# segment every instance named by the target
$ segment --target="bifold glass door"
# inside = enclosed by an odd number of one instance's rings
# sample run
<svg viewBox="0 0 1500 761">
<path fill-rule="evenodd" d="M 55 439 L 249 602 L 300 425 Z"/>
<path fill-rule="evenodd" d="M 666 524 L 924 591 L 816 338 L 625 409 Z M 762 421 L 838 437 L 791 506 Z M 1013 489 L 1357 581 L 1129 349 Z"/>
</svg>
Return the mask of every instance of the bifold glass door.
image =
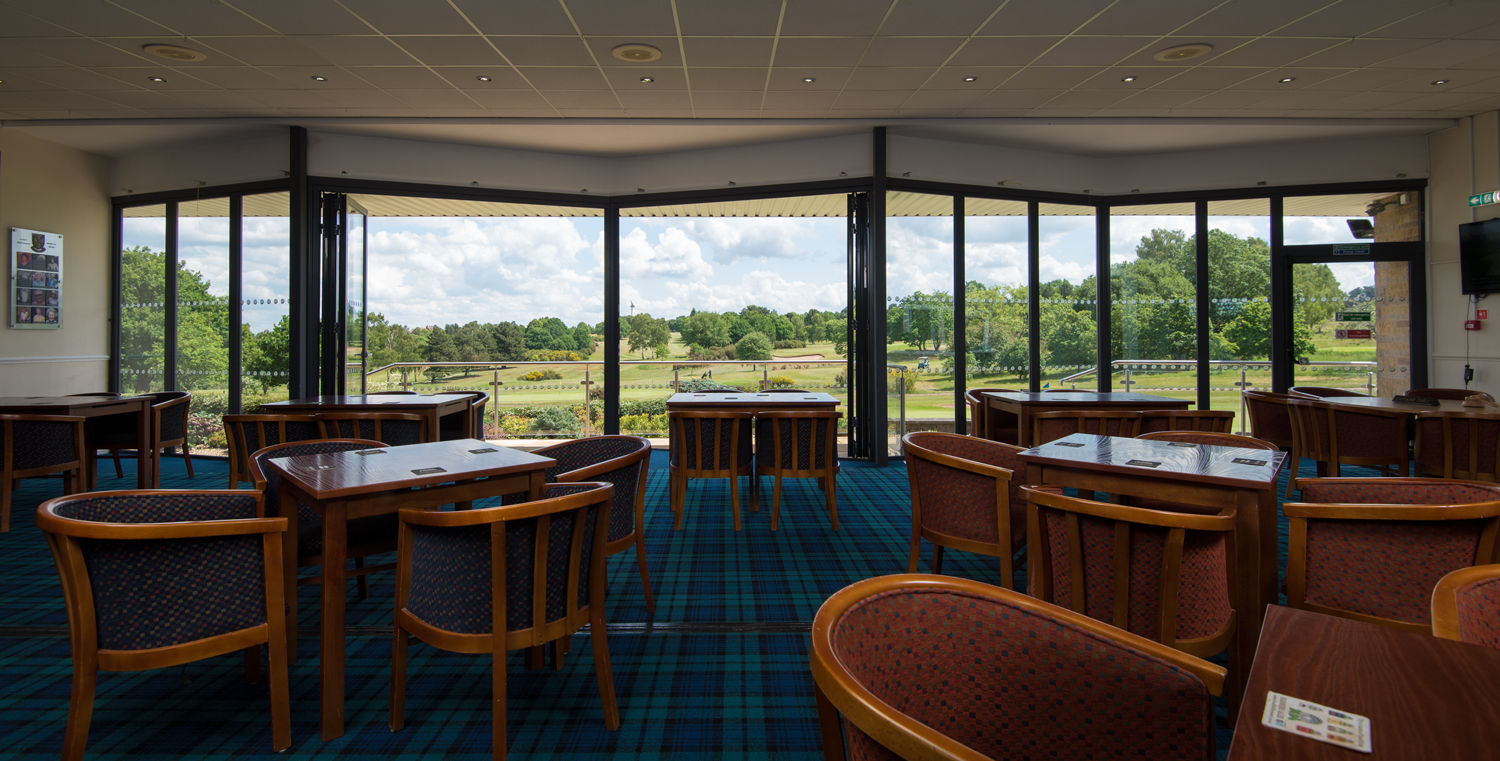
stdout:
<svg viewBox="0 0 1500 761">
<path fill-rule="evenodd" d="M 321 346 L 321 387 L 324 394 L 362 394 L 365 390 L 366 362 L 365 340 L 366 320 L 366 222 L 368 214 L 364 208 L 344 194 L 327 193 L 322 198 L 321 228 L 323 284 Z"/>
</svg>

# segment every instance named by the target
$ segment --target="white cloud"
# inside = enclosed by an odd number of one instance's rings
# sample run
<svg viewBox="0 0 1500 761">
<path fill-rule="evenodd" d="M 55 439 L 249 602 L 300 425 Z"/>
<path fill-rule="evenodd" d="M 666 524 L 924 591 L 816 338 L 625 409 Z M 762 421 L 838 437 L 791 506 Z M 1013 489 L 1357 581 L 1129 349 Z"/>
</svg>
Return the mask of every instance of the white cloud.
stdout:
<svg viewBox="0 0 1500 761">
<path fill-rule="evenodd" d="M 760 260 L 801 258 L 810 255 L 804 246 L 813 220 L 797 218 L 688 218 L 670 220 L 671 224 L 679 225 L 691 239 L 708 247 L 712 261 L 725 265 L 732 265 L 744 258 Z"/>
<path fill-rule="evenodd" d="M 668 275 L 699 280 L 713 275 L 713 268 L 703 259 L 701 247 L 680 228 L 669 227 L 657 235 L 658 244 L 652 245 L 645 230 L 636 227 L 620 239 L 621 272 L 623 277 L 630 278 L 651 275 Z"/>
</svg>

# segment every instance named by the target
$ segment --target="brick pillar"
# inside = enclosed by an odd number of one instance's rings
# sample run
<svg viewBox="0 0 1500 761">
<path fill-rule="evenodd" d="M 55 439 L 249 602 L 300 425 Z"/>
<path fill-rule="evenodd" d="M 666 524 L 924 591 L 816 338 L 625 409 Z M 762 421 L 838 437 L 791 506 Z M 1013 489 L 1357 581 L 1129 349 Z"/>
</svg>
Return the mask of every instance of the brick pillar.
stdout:
<svg viewBox="0 0 1500 761">
<path fill-rule="evenodd" d="M 1374 308 L 1377 372 L 1377 396 L 1387 397 L 1405 393 L 1410 387 L 1410 372 L 1413 361 L 1426 361 L 1411 356 L 1410 281 L 1409 265 L 1404 262 L 1376 262 L 1375 267 L 1375 299 Z M 1372 203 L 1375 234 L 1376 242 L 1419 241 L 1419 206 L 1415 191 L 1386 197 Z"/>
</svg>

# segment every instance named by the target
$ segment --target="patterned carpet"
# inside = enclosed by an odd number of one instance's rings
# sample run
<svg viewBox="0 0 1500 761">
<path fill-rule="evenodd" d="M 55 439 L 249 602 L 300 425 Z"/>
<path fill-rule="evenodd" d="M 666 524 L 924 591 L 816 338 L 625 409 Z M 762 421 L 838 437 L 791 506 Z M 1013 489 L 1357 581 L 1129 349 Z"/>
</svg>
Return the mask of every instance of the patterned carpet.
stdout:
<svg viewBox="0 0 1500 761">
<path fill-rule="evenodd" d="M 609 643 L 623 726 L 617 733 L 605 730 L 588 639 L 579 636 L 563 670 L 527 672 L 516 653 L 509 660 L 509 747 L 515 758 L 818 758 L 820 750 L 807 650 L 807 629 L 821 601 L 855 580 L 904 571 L 910 532 L 908 484 L 903 464 L 880 468 L 846 462 L 838 484 L 840 531 L 832 532 L 814 481 L 786 481 L 779 530 L 771 533 L 768 478 L 760 512 L 751 512 L 743 493 L 744 531 L 733 531 L 726 481 L 691 483 L 684 530 L 672 531 L 664 455 L 655 453 L 647 498 L 647 553 L 657 605 L 654 617 L 645 608 L 633 550 L 609 559 Z M 411 650 L 406 730 L 393 734 L 386 726 L 390 644 L 378 628 L 390 626 L 392 585 L 389 573 L 372 576 L 369 600 L 356 600 L 350 584 L 346 736 L 326 744 L 317 737 L 317 641 L 305 630 L 291 675 L 293 735 L 292 756 L 330 758 L 485 757 L 489 755 L 489 659 L 416 646 Z M 56 480 L 29 479 L 13 497 L 12 531 L 0 536 L 0 737 L 0 757 L 54 758 L 66 720 L 70 668 L 65 614 L 51 558 L 32 519 L 37 504 L 61 493 Z M 176 668 L 128 674 L 101 674 L 88 747 L 90 757 L 216 757 L 270 753 L 269 713 L 264 684 L 245 685 L 239 656 L 225 656 Z M 222 488 L 227 479 L 225 462 L 195 458 L 196 478 L 188 479 L 179 461 L 163 462 L 166 488 Z M 946 573 L 999 585 L 998 564 L 963 552 L 949 552 Z M 300 626 L 316 627 L 319 607 L 317 587 L 301 588 Z M 122 480 L 102 468 L 101 489 L 135 488 L 129 464 Z M 1221 704 L 1220 756 L 1226 752 L 1229 736 Z M 1284 565 L 1286 534 L 1283 521 L 1280 546 Z M 923 571 L 931 560 L 930 545 L 923 553 Z"/>
</svg>

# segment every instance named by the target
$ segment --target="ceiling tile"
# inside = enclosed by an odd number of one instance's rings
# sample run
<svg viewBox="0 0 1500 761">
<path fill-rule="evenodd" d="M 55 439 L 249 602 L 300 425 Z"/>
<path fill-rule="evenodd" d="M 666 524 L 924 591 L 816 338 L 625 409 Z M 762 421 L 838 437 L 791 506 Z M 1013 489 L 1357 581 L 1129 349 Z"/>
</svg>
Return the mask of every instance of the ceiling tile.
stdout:
<svg viewBox="0 0 1500 761">
<path fill-rule="evenodd" d="M 141 65 L 148 62 L 142 55 L 127 53 L 94 40 L 85 38 L 72 37 L 68 38 L 21 38 L 6 40 L 6 46 L 46 56 L 29 65 L 50 65 L 50 61 L 54 60 L 67 64 L 84 67 Z M 6 56 L 7 66 L 10 57 Z"/>
<path fill-rule="evenodd" d="M 1335 4 L 1337 0 L 1256 0 L 1252 2 L 1233 2 L 1222 4 L 1203 16 L 1186 22 L 1176 33 L 1185 35 L 1264 35 L 1317 11 L 1323 6 Z"/>
<path fill-rule="evenodd" d="M 1346 3 L 1333 4 L 1275 31 L 1277 35 L 1285 36 L 1352 38 L 1366 35 L 1390 24 L 1420 13 L 1430 5 L 1406 0 L 1361 0 L 1356 8 Z M 1397 37 L 1405 35 L 1380 34 L 1379 37 Z"/>
<path fill-rule="evenodd" d="M 1387 35 L 1405 37 L 1435 39 L 1454 37 L 1470 31 L 1500 22 L 1500 3 L 1490 2 L 1448 2 L 1435 6 L 1424 12 L 1380 30 L 1381 37 Z"/>
<path fill-rule="evenodd" d="M 964 91 L 959 90 L 923 90 L 912 94 L 910 98 L 903 104 L 907 108 L 967 108 L 979 100 L 986 93 L 975 90 Z"/>
<path fill-rule="evenodd" d="M 23 71 L 28 77 L 61 88 L 79 90 L 107 90 L 129 88 L 168 89 L 172 87 L 202 88 L 202 84 L 189 77 L 174 76 L 171 72 L 148 69 L 92 69 L 70 68 L 29 69 Z M 148 81 L 149 76 L 162 76 L 168 81 L 164 84 Z"/>
<path fill-rule="evenodd" d="M 795 38 L 779 40 L 775 56 L 775 65 L 779 67 L 826 67 L 853 66 L 858 64 L 870 42 L 869 38 Z"/>
<path fill-rule="evenodd" d="M 1069 0 L 1065 4 L 1054 0 L 1011 0 L 980 33 L 987 35 L 1065 35 L 1073 32 L 1116 0 Z"/>
<path fill-rule="evenodd" d="M 579 67 L 575 68 L 553 67 L 524 67 L 517 70 L 538 90 L 599 90 L 608 89 L 608 84 L 603 75 L 597 67 L 591 68 Z"/>
<path fill-rule="evenodd" d="M 1030 112 L 1030 108 L 971 108 L 963 111 L 961 116 L 967 118 L 1005 118 L 1024 117 Z"/>
<path fill-rule="evenodd" d="M 347 70 L 352 74 L 367 82 L 374 87 L 382 89 L 438 89 L 457 82 L 444 78 L 448 76 L 458 77 L 447 72 L 456 70 L 442 69 L 444 77 L 422 66 L 408 66 L 406 67 L 358 67 Z M 509 69 L 497 69 L 497 74 L 514 79 L 518 86 L 526 86 L 519 76 Z M 465 69 L 458 69 L 455 71 L 468 71 Z"/>
<path fill-rule="evenodd" d="M 1257 73 L 1241 82 L 1231 86 L 1234 89 L 1298 90 L 1306 89 L 1345 73 L 1339 70 L 1322 69 L 1284 68 Z M 1294 82 L 1282 83 L 1280 79 L 1293 78 Z"/>
<path fill-rule="evenodd" d="M 1269 99 L 1277 94 L 1273 92 L 1247 91 L 1221 91 L 1209 93 L 1182 105 L 1187 108 L 1242 108 Z"/>
<path fill-rule="evenodd" d="M 503 65 L 507 62 L 484 37 L 476 36 L 446 36 L 402 37 L 394 38 L 395 42 L 423 63 L 431 66 L 454 65 L 468 66 Z"/>
<path fill-rule="evenodd" d="M 692 66 L 739 67 L 770 66 L 774 40 L 767 38 L 685 38 L 682 42 L 687 61 Z"/>
<path fill-rule="evenodd" d="M 50 109 L 44 110 L 34 110 L 30 109 L 16 108 L 15 111 L 24 119 L 63 119 L 82 118 L 71 111 Z"/>
<path fill-rule="evenodd" d="M 899 107 L 909 98 L 909 91 L 862 91 L 844 90 L 834 103 L 834 108 L 841 109 L 894 109 Z"/>
<path fill-rule="evenodd" d="M 489 39 L 512 64 L 519 66 L 592 66 L 596 63 L 582 40 L 576 37 L 490 37 Z"/>
<path fill-rule="evenodd" d="M 223 88 L 237 90 L 268 89 L 283 89 L 287 86 L 284 81 L 261 70 L 246 66 L 199 67 L 192 71 L 192 77 Z M 168 78 L 168 83 L 172 82 L 174 78 Z"/>
<path fill-rule="evenodd" d="M 479 90 L 530 89 L 530 85 L 513 68 L 506 66 L 487 66 L 485 67 L 440 67 L 432 70 L 435 74 L 453 85 L 466 90 Z M 415 85 L 403 89 L 436 89 L 442 82 L 426 85 Z M 483 82 L 477 79 L 481 76 L 489 77 L 491 81 Z M 354 72 L 363 75 L 364 69 L 359 69 Z"/>
<path fill-rule="evenodd" d="M 1417 97 L 1399 104 L 1401 109 L 1417 109 L 1422 110 L 1450 108 L 1470 103 L 1479 99 L 1474 93 L 1449 92 L 1447 93 L 1436 93 Z"/>
<path fill-rule="evenodd" d="M 1123 0 L 1105 9 L 1080 29 L 1078 33 L 1084 35 L 1147 35 L 1158 36 L 1173 33 L 1198 18 L 1206 15 L 1217 4 L 1196 0 Z M 1241 30 L 1229 34 L 1248 34 Z"/>
<path fill-rule="evenodd" d="M 565 0 L 566 7 L 583 35 L 645 36 L 677 34 L 671 0 L 636 0 L 632 2 L 620 2 L 616 0 Z"/>
<path fill-rule="evenodd" d="M 972 65 L 977 66 L 1022 66 L 1027 65 L 1063 39 L 1059 37 L 1007 37 L 1001 38 L 988 37 L 971 39 L 956 53 L 948 66 Z"/>
<path fill-rule="evenodd" d="M 1361 69 L 1344 73 L 1324 81 L 1309 85 L 1304 89 L 1327 89 L 1345 91 L 1365 91 L 1399 82 L 1419 73 L 1409 70 Z"/>
<path fill-rule="evenodd" d="M 411 65 L 417 63 L 411 56 L 385 38 L 377 36 L 320 36 L 300 36 L 289 38 L 310 50 L 323 59 L 340 66 L 378 66 L 383 65 L 398 66 Z"/>
<path fill-rule="evenodd" d="M 901 118 L 956 118 L 964 109 L 956 108 L 901 108 L 896 115 Z"/>
<path fill-rule="evenodd" d="M 254 66 L 305 66 L 327 64 L 328 60 L 315 51 L 296 42 L 290 38 L 275 36 L 260 37 L 227 37 L 203 39 L 199 42 L 222 54 L 240 62 Z M 217 58 L 209 59 L 218 62 Z"/>
<path fill-rule="evenodd" d="M 1032 110 L 1028 115 L 1040 118 L 1078 118 L 1093 116 L 1098 109 L 1084 108 L 1057 108 L 1043 107 Z"/>
<path fill-rule="evenodd" d="M 344 8 L 335 0 L 218 0 L 251 16 L 275 30 L 284 34 L 319 35 L 358 34 L 368 34 L 373 31 L 369 26 Z"/>
<path fill-rule="evenodd" d="M 775 68 L 765 86 L 769 90 L 801 91 L 838 90 L 843 88 L 854 70 L 847 68 Z M 805 78 L 813 78 L 815 82 L 804 82 Z"/>
<path fill-rule="evenodd" d="M 721 69 L 692 67 L 689 71 L 693 90 L 735 91 L 760 90 L 765 88 L 769 68 L 725 68 Z"/>
<path fill-rule="evenodd" d="M 881 119 L 892 118 L 898 115 L 894 109 L 842 109 L 829 114 L 830 117 L 846 119 Z"/>
<path fill-rule="evenodd" d="M 618 92 L 617 95 L 620 103 L 628 109 L 691 109 L 692 105 L 687 91 L 682 90 L 652 92 L 640 91 Z"/>
<path fill-rule="evenodd" d="M 1497 23 L 1464 32 L 1455 36 L 1464 39 L 1500 39 L 1500 23 Z"/>
<path fill-rule="evenodd" d="M 676 119 L 687 119 L 694 117 L 694 112 L 690 109 L 631 108 L 627 108 L 627 116 L 631 118 Z"/>
<path fill-rule="evenodd" d="M 54 89 L 57 85 L 19 73 L 17 70 L 6 70 L 0 69 L 0 92 L 21 92 Z M 120 86 L 120 82 L 105 82 L 104 89 L 112 89 Z M 34 69 L 24 70 L 30 72 L 39 71 Z M 66 71 L 78 71 L 70 67 Z M 69 88 L 73 89 L 89 89 L 87 88 Z M 93 72 L 85 72 L 86 75 Z"/>
<path fill-rule="evenodd" d="M 369 89 L 356 90 L 352 89 L 340 89 L 324 91 L 319 93 L 330 102 L 336 105 L 347 108 L 403 108 L 406 104 L 388 92 L 379 90 Z"/>
<path fill-rule="evenodd" d="M 1489 55 L 1463 62 L 1452 67 L 1454 70 L 1495 70 L 1500 69 L 1500 55 Z"/>
<path fill-rule="evenodd" d="M 1221 117 L 1230 113 L 1229 109 L 1217 108 L 1178 108 L 1171 111 L 1172 117 L 1193 118 L 1210 118 Z"/>
<path fill-rule="evenodd" d="M 316 108 L 327 107 L 331 104 L 318 93 L 304 90 L 282 89 L 284 90 L 258 90 L 251 94 L 254 99 L 274 108 Z"/>
<path fill-rule="evenodd" d="M 781 5 L 775 2 L 725 2 L 721 0 L 676 0 L 677 17 L 683 36 L 776 35 Z"/>
<path fill-rule="evenodd" d="M 1484 93 L 1495 93 L 1500 92 L 1500 77 L 1486 77 L 1477 78 L 1473 81 L 1466 81 L 1461 78 L 1450 79 L 1450 85 L 1440 86 L 1442 89 L 1461 92 Z"/>
<path fill-rule="evenodd" d="M 614 109 L 559 109 L 559 113 L 566 118 L 624 118 L 629 116 L 623 108 L 616 108 Z"/>
<path fill-rule="evenodd" d="M 359 0 L 345 4 L 352 12 L 384 34 L 396 35 L 471 34 L 475 29 L 445 0 Z"/>
<path fill-rule="evenodd" d="M 1378 66 L 1382 68 L 1443 68 L 1491 55 L 1500 54 L 1500 41 L 1478 40 L 1442 40 L 1381 62 Z"/>
<path fill-rule="evenodd" d="M 1071 37 L 1064 40 L 1035 60 L 1034 65 L 1077 65 L 1110 66 L 1126 59 L 1148 47 L 1154 50 L 1155 37 Z"/>
<path fill-rule="evenodd" d="M 73 36 L 75 33 L 54 24 L 33 17 L 4 6 L 0 6 L 0 29 L 4 29 L 4 35 L 9 38 L 22 37 L 56 37 Z"/>
<path fill-rule="evenodd" d="M 882 30 L 886 34 L 920 35 L 927 36 L 967 36 L 976 33 L 991 15 L 1004 4 L 1001 0 L 901 0 L 895 7 Z"/>
<path fill-rule="evenodd" d="M 259 67 L 264 71 L 293 87 L 312 90 L 337 89 L 363 89 L 372 87 L 367 82 L 348 71 L 329 66 L 315 67 L 289 66 L 285 67 Z M 322 76 L 323 80 L 315 79 Z"/>
<path fill-rule="evenodd" d="M 874 35 L 894 0 L 839 0 L 839 2 L 789 2 L 784 4 L 784 13 L 780 34 L 784 36 L 809 35 Z"/>
<path fill-rule="evenodd" d="M 1442 70 L 1419 70 L 1408 69 L 1404 70 L 1392 70 L 1400 72 L 1402 76 L 1395 78 L 1390 83 L 1371 89 L 1414 92 L 1431 92 L 1433 87 L 1432 82 L 1439 79 L 1450 78 L 1449 72 Z"/>
<path fill-rule="evenodd" d="M 66 67 L 70 65 L 61 61 L 25 48 L 18 47 L 0 42 L 0 67 L 30 68 L 35 67 Z"/>
<path fill-rule="evenodd" d="M 172 31 L 104 0 L 6 0 L 6 5 L 16 10 L 82 35 L 99 36 L 170 35 Z"/>
<path fill-rule="evenodd" d="M 507 90 L 501 91 L 471 90 L 467 92 L 471 99 L 483 107 L 491 109 L 543 109 L 550 112 L 551 108 L 545 98 L 539 93 L 529 90 Z"/>
<path fill-rule="evenodd" d="M 481 108 L 447 108 L 436 107 L 422 109 L 427 116 L 437 118 L 481 118 L 489 116 L 489 112 Z"/>
<path fill-rule="evenodd" d="M 1153 108 L 1123 108 L 1118 104 L 1097 112 L 1095 116 L 1105 116 L 1115 118 L 1144 118 L 1166 116 L 1172 115 L 1169 109 Z"/>
<path fill-rule="evenodd" d="M 692 94 L 692 100 L 694 107 L 700 111 L 705 110 L 741 110 L 750 109 L 759 110 L 764 95 L 760 92 L 708 92 L 695 90 Z"/>
<path fill-rule="evenodd" d="M 1345 68 L 1370 66 L 1407 53 L 1429 44 L 1425 41 L 1389 39 L 1361 39 L 1347 41 L 1298 61 L 1298 66 L 1335 67 Z"/>
<path fill-rule="evenodd" d="M 423 110 L 438 108 L 478 108 L 476 102 L 464 93 L 451 89 L 443 90 L 392 90 L 387 92 L 409 105 Z"/>
<path fill-rule="evenodd" d="M 937 66 L 945 63 L 966 39 L 959 37 L 882 37 L 874 38 L 863 58 L 863 65 L 872 66 Z"/>
<path fill-rule="evenodd" d="M 320 107 L 298 108 L 287 108 L 283 109 L 287 116 L 297 118 L 333 118 L 349 116 L 347 109 L 334 106 L 324 106 Z"/>
<path fill-rule="evenodd" d="M 1209 91 L 1176 90 L 1178 91 L 1151 90 L 1130 94 L 1115 104 L 1115 108 L 1147 108 L 1170 109 L 1189 103 L 1206 94 Z"/>
<path fill-rule="evenodd" d="M 454 4 L 485 35 L 576 35 L 577 31 L 559 2 L 511 2 L 501 3 L 494 0 L 453 0 Z"/>
<path fill-rule="evenodd" d="M 576 91 L 543 91 L 543 95 L 551 105 L 559 109 L 602 108 L 616 108 L 621 107 L 620 100 L 612 90 L 578 90 Z"/>
<path fill-rule="evenodd" d="M 1330 98 L 1326 104 L 1328 108 L 1363 110 L 1390 107 L 1419 97 L 1411 93 L 1391 92 L 1377 92 L 1343 93 L 1329 92 Z"/>
<path fill-rule="evenodd" d="M 198 108 L 175 108 L 173 109 L 153 109 L 147 112 L 159 117 L 181 119 L 194 118 L 213 118 L 221 116 L 220 112 L 212 109 Z M 342 115 L 336 112 L 332 115 Z"/>
<path fill-rule="evenodd" d="M 182 36 L 266 34 L 273 31 L 265 25 L 237 11 L 228 5 L 197 0 L 113 0 L 113 4 L 120 6 L 141 15 Z"/>
<path fill-rule="evenodd" d="M 488 109 L 491 116 L 506 118 L 554 118 L 560 115 L 556 110 L 549 107 L 544 109 L 510 109 L 504 108 Z"/>
<path fill-rule="evenodd" d="M 60 108 L 73 110 L 80 109 L 106 109 L 120 107 L 116 103 L 79 92 L 55 90 L 49 91 L 28 93 L 25 97 L 51 108 Z M 1468 97 L 1473 100 L 1473 95 Z"/>
<path fill-rule="evenodd" d="M 682 68 L 638 68 L 621 66 L 619 67 L 604 67 L 605 76 L 612 88 L 619 90 L 687 90 L 688 80 Z M 650 77 L 653 81 L 649 83 L 640 82 L 642 77 Z"/>
<path fill-rule="evenodd" d="M 118 93 L 108 98 L 123 105 L 139 108 L 168 108 L 175 98 L 179 106 L 183 103 L 198 107 L 219 109 L 230 108 L 264 108 L 265 104 L 249 95 L 223 90 L 180 90 L 170 92 L 170 98 L 158 93 Z"/>
<path fill-rule="evenodd" d="M 1007 90 L 1064 90 L 1069 89 L 1096 75 L 1100 69 L 1092 67 L 1025 67 L 1003 85 Z"/>
<path fill-rule="evenodd" d="M 845 88 L 852 90 L 902 90 L 909 91 L 918 89 L 936 74 L 938 69 L 930 67 L 916 68 L 892 68 L 863 66 L 854 70 Z"/>
<path fill-rule="evenodd" d="M 767 110 L 812 109 L 829 109 L 838 97 L 838 93 L 833 91 L 814 91 L 812 92 L 766 92 L 763 108 Z"/>
<path fill-rule="evenodd" d="M 1121 61 L 1119 65 L 1159 68 L 1164 70 L 1187 69 L 1207 65 L 1221 65 L 1217 59 L 1224 54 L 1245 45 L 1250 41 L 1244 38 L 1198 36 L 1194 37 L 1173 36 L 1156 39 Z M 1213 49 L 1208 55 L 1186 61 L 1176 62 L 1166 62 L 1154 60 L 1154 54 L 1162 50 L 1182 45 L 1195 43 L 1209 44 Z M 1325 46 L 1334 45 L 1335 41 L 1328 41 Z"/>
<path fill-rule="evenodd" d="M 1021 69 L 1017 67 L 949 66 L 939 70 L 937 74 L 923 86 L 925 90 L 969 90 L 986 91 L 1002 84 Z M 977 77 L 975 82 L 964 82 L 965 77 Z"/>
<path fill-rule="evenodd" d="M 617 46 L 628 43 L 641 43 L 653 46 L 661 50 L 663 57 L 642 66 L 682 66 L 680 49 L 676 38 L 646 37 L 617 37 L 588 37 L 586 42 L 601 66 L 614 64 L 629 65 L 629 62 L 621 61 L 613 56 L 612 51 Z"/>
<path fill-rule="evenodd" d="M 347 117 L 367 118 L 374 117 L 401 118 L 415 118 L 425 116 L 421 110 L 408 107 L 376 107 L 374 108 L 347 108 L 343 111 Z"/>
<path fill-rule="evenodd" d="M 149 118 L 150 114 L 136 109 L 117 108 L 113 109 L 80 109 L 73 112 L 76 116 L 95 119 Z M 215 116 L 223 115 L 216 111 Z"/>
<path fill-rule="evenodd" d="M 1302 91 L 1298 92 L 1270 93 L 1244 93 L 1248 96 L 1269 96 L 1248 102 L 1254 103 L 1257 108 L 1285 108 L 1298 109 L 1326 107 L 1330 101 L 1327 92 L 1319 91 Z M 1224 101 L 1219 101 L 1214 105 L 1224 105 Z"/>
<path fill-rule="evenodd" d="M 1286 66 L 1319 52 L 1343 43 L 1334 40 L 1312 39 L 1263 38 L 1254 40 L 1232 50 L 1227 50 L 1211 59 L 1215 66 L 1238 66 L 1277 67 Z"/>
<path fill-rule="evenodd" d="M 1129 93 L 1113 90 L 1074 90 L 1061 93 L 1045 105 L 1049 108 L 1089 108 L 1096 109 L 1108 107 L 1123 100 Z"/>
<path fill-rule="evenodd" d="M 1082 83 L 1080 87 L 1084 89 L 1110 89 L 1128 91 L 1140 91 L 1160 84 L 1168 80 L 1175 73 L 1168 70 L 1156 69 L 1140 69 L 1133 67 L 1104 68 L 1098 74 Z M 1123 81 L 1127 78 L 1133 78 L 1133 81 Z"/>
<path fill-rule="evenodd" d="M 1033 108 L 1046 102 L 1056 95 L 1056 90 L 1004 90 L 990 93 L 975 102 L 974 108 Z"/>
<path fill-rule="evenodd" d="M 699 119 L 742 119 L 759 118 L 762 114 L 758 109 L 754 110 L 736 109 L 727 109 L 705 110 L 700 108 L 695 111 Z"/>
<path fill-rule="evenodd" d="M 798 109 L 768 110 L 761 112 L 762 118 L 771 119 L 819 119 L 828 117 L 827 109 Z M 32 117 L 36 118 L 48 118 L 46 117 Z"/>
</svg>

